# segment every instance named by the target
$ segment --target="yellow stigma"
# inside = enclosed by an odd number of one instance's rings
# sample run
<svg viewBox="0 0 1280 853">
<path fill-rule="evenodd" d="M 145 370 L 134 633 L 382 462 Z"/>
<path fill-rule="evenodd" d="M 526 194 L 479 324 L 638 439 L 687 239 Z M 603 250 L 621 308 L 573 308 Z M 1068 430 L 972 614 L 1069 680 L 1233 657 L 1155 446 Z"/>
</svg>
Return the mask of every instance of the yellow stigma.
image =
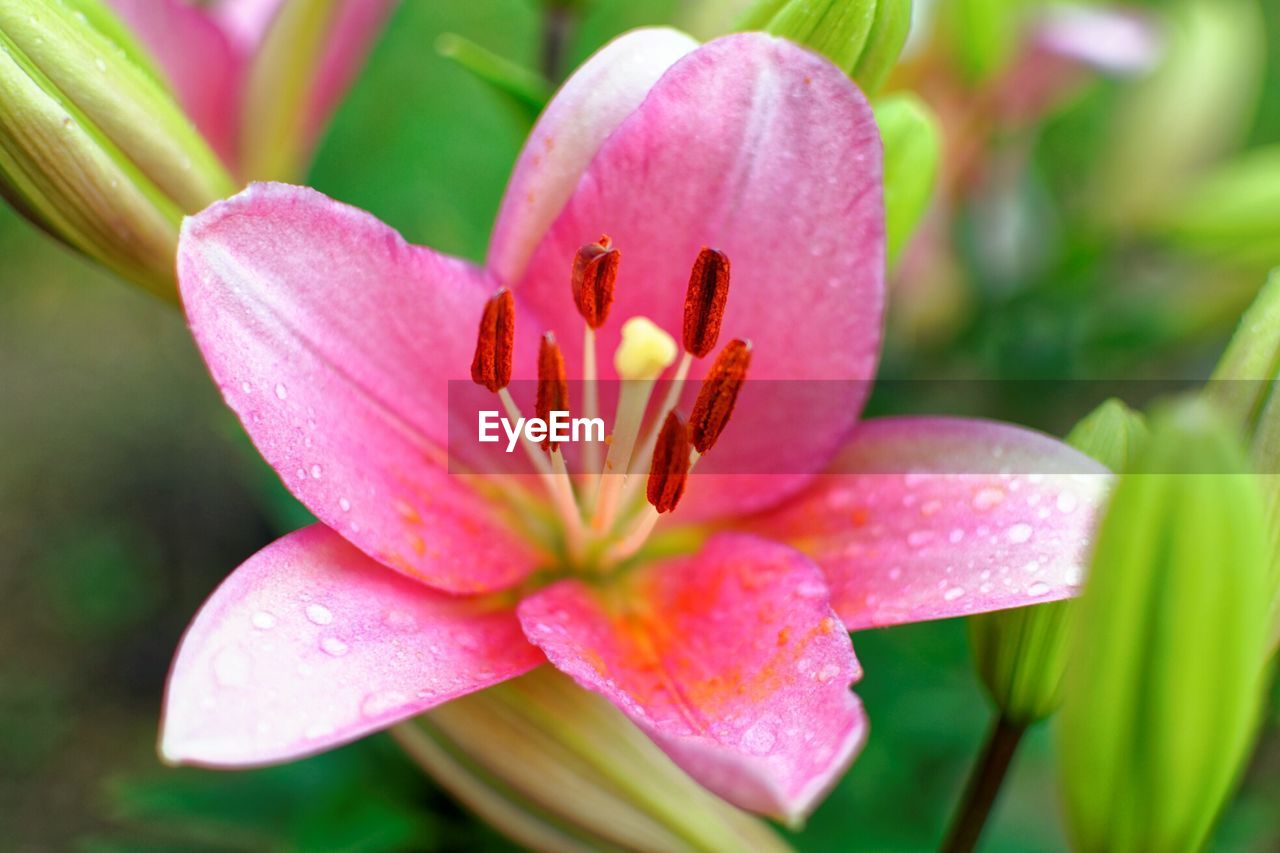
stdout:
<svg viewBox="0 0 1280 853">
<path fill-rule="evenodd" d="M 627 320 L 621 330 L 622 341 L 616 351 L 614 360 L 616 371 L 620 378 L 630 380 L 654 380 L 669 366 L 673 363 L 677 355 L 677 345 L 672 337 L 646 317 L 638 316 Z"/>
</svg>

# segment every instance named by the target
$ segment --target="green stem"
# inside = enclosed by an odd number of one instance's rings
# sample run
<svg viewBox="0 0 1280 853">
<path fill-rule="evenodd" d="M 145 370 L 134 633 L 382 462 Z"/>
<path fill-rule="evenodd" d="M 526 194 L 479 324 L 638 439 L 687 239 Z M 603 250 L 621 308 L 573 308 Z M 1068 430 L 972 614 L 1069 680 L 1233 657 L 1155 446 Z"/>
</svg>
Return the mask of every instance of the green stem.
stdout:
<svg viewBox="0 0 1280 853">
<path fill-rule="evenodd" d="M 1025 731 L 1025 726 L 1012 723 L 1001 714 L 996 719 L 966 785 L 965 790 L 941 849 L 945 853 L 967 853 L 974 849 L 989 817 L 1017 748 Z"/>
</svg>

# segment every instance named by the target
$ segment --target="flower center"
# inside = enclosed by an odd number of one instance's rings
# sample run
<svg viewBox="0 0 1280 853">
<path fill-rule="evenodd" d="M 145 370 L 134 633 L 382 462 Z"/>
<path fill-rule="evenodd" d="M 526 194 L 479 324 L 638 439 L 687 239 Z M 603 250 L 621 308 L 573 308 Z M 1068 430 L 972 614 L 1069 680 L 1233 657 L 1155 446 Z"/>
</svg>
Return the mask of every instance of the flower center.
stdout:
<svg viewBox="0 0 1280 853">
<path fill-rule="evenodd" d="M 557 533 L 567 566 L 573 571 L 608 571 L 634 557 L 645 546 L 662 516 L 674 513 L 685 493 L 689 475 L 699 458 L 712 448 L 727 425 L 749 366 L 752 346 L 745 340 L 733 340 L 723 348 L 706 374 L 688 420 L 676 408 L 694 359 L 705 358 L 717 345 L 729 293 L 729 258 L 717 250 L 703 247 L 693 266 L 684 305 L 682 347 L 647 317 L 633 317 L 624 322 L 613 365 L 621 382 L 605 459 L 600 459 L 598 443 L 585 442 L 577 479 L 570 475 L 561 443 L 548 432 L 544 441 L 534 441 L 525 434 L 520 439 L 558 520 Z M 579 414 L 588 420 L 600 417 L 595 332 L 606 322 L 614 300 L 621 255 L 606 236 L 577 250 L 570 275 L 574 301 L 583 320 L 582 401 Z M 514 346 L 515 306 L 512 293 L 503 287 L 487 302 L 480 322 L 471 378 L 498 396 L 511 421 L 522 422 L 520 409 L 508 390 Z M 564 357 L 553 332 L 544 333 L 539 347 L 536 417 L 547 425 L 554 413 L 571 411 Z M 649 429 L 644 428 L 658 380 L 675 364 L 673 375 Z"/>
</svg>

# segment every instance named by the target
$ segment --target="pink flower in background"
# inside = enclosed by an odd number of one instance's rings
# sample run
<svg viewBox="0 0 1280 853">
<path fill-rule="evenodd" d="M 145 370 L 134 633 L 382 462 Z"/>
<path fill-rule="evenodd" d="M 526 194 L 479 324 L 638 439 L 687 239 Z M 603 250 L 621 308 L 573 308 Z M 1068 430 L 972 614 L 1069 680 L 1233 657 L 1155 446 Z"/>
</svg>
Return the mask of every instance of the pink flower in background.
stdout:
<svg viewBox="0 0 1280 853">
<path fill-rule="evenodd" d="M 394 5 L 396 0 L 343 0 L 327 4 L 302 4 L 288 0 L 216 0 L 198 5 L 189 0 L 107 0 L 152 53 L 185 111 L 234 175 L 249 178 L 301 176 L 316 141 L 361 66 Z M 316 33 L 307 27 L 291 28 L 287 16 L 295 18 L 321 16 L 319 41 L 307 42 Z M 281 119 L 291 130 L 288 141 L 272 138 L 270 124 Z M 277 75 L 279 63 L 300 63 L 307 66 Z M 273 155 L 270 149 L 287 141 L 290 151 Z M 288 90 L 296 81 L 305 81 L 301 91 Z M 275 26 L 279 27 L 277 44 L 271 41 Z"/>
<path fill-rule="evenodd" d="M 1103 478 L 1101 468 L 1053 439 L 1011 426 L 948 418 L 857 419 L 877 363 L 884 304 L 884 240 L 879 136 L 868 103 L 836 66 L 790 43 L 759 34 L 732 35 L 701 46 L 671 30 L 641 30 L 607 45 L 567 82 L 534 129 L 507 187 L 485 269 L 409 244 L 371 216 L 303 188 L 261 183 L 187 221 L 178 254 L 181 291 L 193 332 L 217 383 L 263 455 L 320 520 L 252 556 L 213 594 L 190 628 L 173 662 L 160 750 L 169 761 L 235 768 L 289 760 L 332 747 L 548 663 L 611 700 L 692 776 L 736 805 L 794 820 L 809 812 L 866 740 L 866 718 L 850 686 L 861 674 L 847 631 L 1055 600 L 1073 594 Z M 448 470 L 449 382 L 468 378 L 484 307 L 502 286 L 515 295 L 514 376 L 532 378 L 538 333 L 555 331 L 572 374 L 583 363 L 582 322 L 568 280 L 575 253 L 604 233 L 623 254 L 614 306 L 597 339 L 611 351 L 625 319 L 644 315 L 680 339 L 690 263 L 708 245 L 732 259 L 732 283 L 722 324 L 728 335 L 751 340 L 751 380 L 815 384 L 826 395 L 817 417 L 802 425 L 748 396 L 678 507 L 656 527 L 663 545 L 608 559 L 628 533 L 605 523 L 590 559 L 566 557 L 554 499 L 516 505 L 489 480 Z M 782 460 L 771 473 L 742 473 L 758 458 Z M 617 378 L 606 358 L 599 378 Z"/>
</svg>

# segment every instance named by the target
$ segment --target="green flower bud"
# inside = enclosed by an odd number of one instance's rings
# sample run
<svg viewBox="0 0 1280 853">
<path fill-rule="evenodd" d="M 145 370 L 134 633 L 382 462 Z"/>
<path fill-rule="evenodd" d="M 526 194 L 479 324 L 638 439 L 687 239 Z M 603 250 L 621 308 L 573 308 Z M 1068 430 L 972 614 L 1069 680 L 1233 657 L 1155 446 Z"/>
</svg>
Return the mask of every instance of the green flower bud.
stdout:
<svg viewBox="0 0 1280 853">
<path fill-rule="evenodd" d="M 738 30 L 763 30 L 789 39 L 823 54 L 844 70 L 870 95 L 878 90 L 890 73 L 905 43 L 911 24 L 911 0 L 758 0 L 748 11 L 738 26 Z"/>
<path fill-rule="evenodd" d="M 1246 312 L 1204 391 L 1205 397 L 1213 402 L 1242 430 L 1251 435 L 1254 470 L 1264 475 L 1258 479 L 1263 492 L 1269 545 L 1273 632 L 1272 649 L 1280 648 L 1280 475 L 1280 425 L 1280 403 L 1273 391 L 1280 376 L 1280 271 L 1275 271 L 1270 277 Z"/>
<path fill-rule="evenodd" d="M 1022 728 L 1051 715 L 1061 705 L 1063 676 L 1075 620 L 1075 601 L 1061 601 L 974 616 L 969 619 L 970 639 L 977 671 L 1003 719 Z M 1105 402 L 1074 427 L 1066 441 L 1113 470 L 1123 470 L 1148 436 L 1144 418 L 1117 399 Z"/>
<path fill-rule="evenodd" d="M 170 298 L 176 298 L 173 280 L 174 253 L 181 219 L 235 190 L 221 164 L 123 33 L 123 28 L 97 0 L 51 3 L 36 0 L 7 0 L 0 4 L 0 193 L 37 226 L 128 278 Z"/>
<path fill-rule="evenodd" d="M 410 755 L 468 807 L 516 841 L 533 849 L 738 850 L 778 851 L 788 848 L 767 824 L 725 803 L 693 781 L 607 701 L 582 689 L 548 665 L 525 676 L 455 700 L 393 729 L 393 734 Z"/>
<path fill-rule="evenodd" d="M 1060 750 L 1068 825 L 1079 850 L 1200 850 L 1229 794 L 1251 746 L 1266 681 L 1264 648 L 1267 624 L 1266 542 L 1260 493 L 1237 435 L 1207 403 L 1194 400 L 1156 415 L 1150 438 L 1119 481 L 1101 525 L 1084 595 L 1077 603 L 1077 621 L 1060 720 Z"/>
<path fill-rule="evenodd" d="M 927 106 L 912 93 L 899 93 L 879 99 L 873 107 L 882 138 L 884 153 L 884 191 L 886 214 L 887 250 L 890 263 L 896 259 L 908 241 L 926 210 L 935 187 L 941 155 L 940 132 L 937 121 Z"/>
</svg>

